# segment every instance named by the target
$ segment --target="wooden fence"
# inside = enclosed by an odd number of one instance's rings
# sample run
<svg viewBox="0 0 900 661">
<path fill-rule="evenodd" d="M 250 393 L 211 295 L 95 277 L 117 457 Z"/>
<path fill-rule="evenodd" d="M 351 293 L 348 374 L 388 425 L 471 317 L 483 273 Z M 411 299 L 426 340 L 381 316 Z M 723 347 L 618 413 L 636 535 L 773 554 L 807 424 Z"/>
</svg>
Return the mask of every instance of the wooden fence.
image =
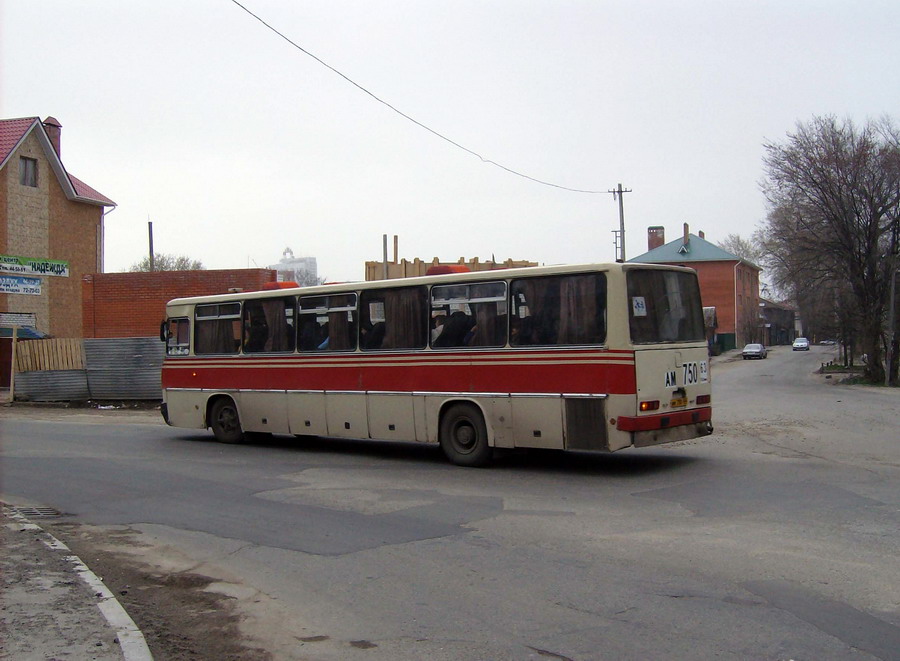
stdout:
<svg viewBox="0 0 900 661">
<path fill-rule="evenodd" d="M 78 338 L 60 338 L 52 339 L 20 341 L 16 342 L 16 372 L 71 370 L 80 370 L 85 369 L 84 351 L 83 340 Z"/>
</svg>

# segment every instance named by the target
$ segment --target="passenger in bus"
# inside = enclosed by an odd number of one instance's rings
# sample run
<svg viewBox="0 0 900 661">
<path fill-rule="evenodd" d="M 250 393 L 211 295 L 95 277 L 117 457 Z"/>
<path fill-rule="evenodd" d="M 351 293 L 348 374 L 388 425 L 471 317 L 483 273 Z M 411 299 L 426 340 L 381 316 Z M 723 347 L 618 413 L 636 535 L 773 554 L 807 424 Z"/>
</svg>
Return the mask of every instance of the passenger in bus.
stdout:
<svg viewBox="0 0 900 661">
<path fill-rule="evenodd" d="M 443 327 L 442 333 L 432 345 L 436 347 L 456 347 L 465 346 L 467 336 L 474 326 L 474 321 L 467 315 L 463 311 L 457 310 L 450 315 Z"/>
<path fill-rule="evenodd" d="M 383 322 L 379 322 L 372 325 L 371 329 L 367 331 L 363 330 L 363 334 L 361 339 L 364 349 L 371 350 L 380 349 L 383 342 L 386 330 L 385 323 Z"/>
<path fill-rule="evenodd" d="M 325 350 L 328 348 L 330 335 L 329 334 L 329 326 L 328 322 L 327 322 L 319 326 L 319 334 L 317 346 L 317 349 L 321 350 Z"/>
<path fill-rule="evenodd" d="M 474 320 L 470 319 L 472 325 L 469 329 L 465 335 L 463 339 L 463 346 L 471 346 L 476 335 L 478 328 Z"/>
<path fill-rule="evenodd" d="M 264 350 L 269 334 L 266 320 L 261 308 L 253 306 L 248 308 L 250 312 L 248 324 L 245 329 L 244 352 L 258 352 Z"/>
<path fill-rule="evenodd" d="M 431 340 L 433 344 L 441 334 L 443 330 L 443 326 L 446 320 L 446 315 L 440 314 L 432 318 Z"/>
<path fill-rule="evenodd" d="M 301 323 L 299 343 L 301 351 L 311 351 L 316 349 L 320 341 L 319 338 L 320 336 L 318 323 L 313 318 L 303 319 L 303 317 L 310 317 L 313 315 L 301 315 Z"/>
<path fill-rule="evenodd" d="M 511 327 L 511 345 L 516 346 L 528 346 L 538 343 L 535 337 L 533 319 L 530 315 L 526 317 L 514 317 Z"/>
</svg>

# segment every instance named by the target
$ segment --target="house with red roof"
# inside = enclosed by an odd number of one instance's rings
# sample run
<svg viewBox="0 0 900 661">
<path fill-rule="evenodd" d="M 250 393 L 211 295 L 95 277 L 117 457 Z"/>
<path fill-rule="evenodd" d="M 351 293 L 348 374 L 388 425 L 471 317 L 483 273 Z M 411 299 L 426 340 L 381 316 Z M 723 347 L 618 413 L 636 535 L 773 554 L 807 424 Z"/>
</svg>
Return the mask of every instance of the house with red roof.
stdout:
<svg viewBox="0 0 900 661">
<path fill-rule="evenodd" d="M 0 312 L 32 318 L 38 332 L 58 337 L 82 337 L 82 276 L 103 271 L 103 215 L 116 206 L 114 202 L 67 171 L 60 157 L 61 124 L 53 118 L 26 117 L 0 120 Z"/>
<path fill-rule="evenodd" d="M 766 342 L 766 321 L 761 315 L 759 289 L 760 267 L 705 240 L 703 231 L 696 235 L 689 232 L 689 226 L 685 222 L 682 236 L 670 242 L 665 242 L 665 229 L 661 226 L 648 227 L 648 252 L 633 258 L 629 262 L 665 264 L 688 267 L 696 270 L 704 308 L 714 308 L 717 322 L 715 341 L 721 351 L 742 347 L 748 342 Z"/>
</svg>

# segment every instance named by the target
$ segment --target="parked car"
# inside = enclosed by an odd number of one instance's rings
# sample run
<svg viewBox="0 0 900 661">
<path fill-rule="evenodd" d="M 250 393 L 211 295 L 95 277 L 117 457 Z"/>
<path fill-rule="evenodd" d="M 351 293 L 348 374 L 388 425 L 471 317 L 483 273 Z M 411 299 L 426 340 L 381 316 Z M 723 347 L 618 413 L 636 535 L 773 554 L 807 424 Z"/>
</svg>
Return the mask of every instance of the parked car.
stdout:
<svg viewBox="0 0 900 661">
<path fill-rule="evenodd" d="M 752 343 L 745 346 L 742 351 L 742 358 L 745 360 L 753 358 L 759 359 L 763 359 L 767 358 L 767 348 L 762 344 L 756 343 Z"/>
<path fill-rule="evenodd" d="M 801 337 L 796 339 L 793 343 L 792 348 L 793 351 L 808 351 L 810 347 L 809 339 Z"/>
</svg>

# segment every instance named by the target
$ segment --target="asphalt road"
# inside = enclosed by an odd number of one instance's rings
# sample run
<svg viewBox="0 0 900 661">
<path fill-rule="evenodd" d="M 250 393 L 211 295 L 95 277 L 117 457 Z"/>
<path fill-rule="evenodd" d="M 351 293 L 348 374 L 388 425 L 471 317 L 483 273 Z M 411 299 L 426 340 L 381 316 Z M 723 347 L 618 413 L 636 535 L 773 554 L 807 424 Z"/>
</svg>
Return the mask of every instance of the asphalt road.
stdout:
<svg viewBox="0 0 900 661">
<path fill-rule="evenodd" d="M 171 575 L 199 573 L 213 582 L 204 589 L 227 595 L 240 614 L 240 636 L 277 659 L 645 659 L 649 658 L 818 659 L 900 659 L 900 436 L 897 431 L 900 390 L 832 385 L 812 371 L 831 354 L 825 346 L 801 353 L 779 346 L 763 361 L 719 361 L 712 367 L 716 433 L 711 437 L 667 446 L 600 455 L 535 452 L 503 454 L 489 470 L 449 466 L 435 446 L 282 438 L 240 447 L 216 444 L 209 434 L 188 432 L 126 416 L 98 419 L 79 414 L 27 415 L 13 411 L 2 422 L 0 493 L 8 501 L 48 505 L 64 512 L 73 539 L 85 530 L 94 543 L 120 550 L 125 561 Z"/>
</svg>

